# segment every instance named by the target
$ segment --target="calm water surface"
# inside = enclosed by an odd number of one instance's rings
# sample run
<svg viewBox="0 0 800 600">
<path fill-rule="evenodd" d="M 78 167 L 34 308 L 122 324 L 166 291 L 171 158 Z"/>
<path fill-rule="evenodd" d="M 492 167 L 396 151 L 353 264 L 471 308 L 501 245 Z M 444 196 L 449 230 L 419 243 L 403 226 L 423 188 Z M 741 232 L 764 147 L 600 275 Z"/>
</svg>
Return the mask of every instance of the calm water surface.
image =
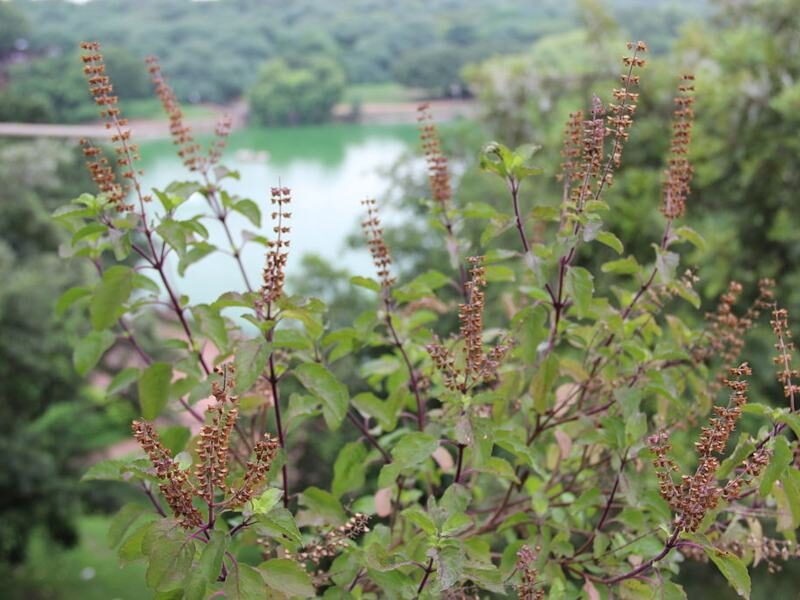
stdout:
<svg viewBox="0 0 800 600">
<path fill-rule="evenodd" d="M 370 197 L 381 199 L 389 190 L 389 181 L 385 173 L 404 153 L 416 150 L 416 129 L 413 125 L 379 126 L 337 124 L 320 126 L 266 130 L 250 129 L 231 134 L 222 164 L 241 173 L 241 180 L 225 179 L 228 192 L 257 201 L 264 217 L 259 234 L 272 236 L 270 219 L 269 189 L 279 183 L 292 189 L 292 213 L 291 250 L 288 269 L 298 266 L 301 254 L 315 253 L 350 269 L 355 274 L 368 275 L 372 272 L 370 259 L 366 252 L 356 253 L 344 250 L 344 240 L 354 230 L 363 214 L 362 199 Z M 216 253 L 189 267 L 179 289 L 190 296 L 192 302 L 211 302 L 224 290 L 243 290 L 242 278 L 231 257 Z M 142 144 L 141 149 L 145 174 L 143 182 L 146 189 L 166 187 L 172 180 L 184 181 L 192 179 L 176 155 L 172 143 L 165 140 Z M 243 257 L 251 282 L 258 283 L 264 258 L 262 247 L 252 243 L 244 249 Z M 211 234 L 210 242 L 225 250 L 229 248 L 222 229 L 209 220 L 206 224 Z M 204 209 L 205 201 L 198 197 L 191 199 L 182 209 L 184 217 Z M 255 227 L 243 217 L 234 213 L 230 222 L 234 231 L 243 228 L 256 232 Z M 410 168 L 423 170 L 424 164 L 418 159 Z"/>
</svg>

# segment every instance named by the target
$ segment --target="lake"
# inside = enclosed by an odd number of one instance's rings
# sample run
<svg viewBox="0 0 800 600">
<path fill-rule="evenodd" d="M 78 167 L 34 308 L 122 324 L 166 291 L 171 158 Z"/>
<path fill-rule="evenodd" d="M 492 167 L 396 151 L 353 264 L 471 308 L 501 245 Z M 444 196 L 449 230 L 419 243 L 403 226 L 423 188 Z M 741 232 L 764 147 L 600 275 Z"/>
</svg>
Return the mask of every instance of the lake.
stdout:
<svg viewBox="0 0 800 600">
<path fill-rule="evenodd" d="M 331 124 L 318 126 L 268 129 L 245 129 L 231 133 L 222 164 L 240 173 L 240 180 L 225 179 L 225 187 L 230 192 L 256 201 L 261 208 L 263 219 L 259 233 L 272 237 L 270 214 L 270 188 L 279 184 L 292 189 L 291 251 L 287 268 L 289 272 L 298 267 L 302 254 L 315 253 L 346 267 L 354 274 L 371 275 L 373 270 L 368 251 L 352 252 L 344 248 L 345 238 L 356 230 L 364 213 L 360 201 L 367 198 L 383 199 L 391 184 L 384 172 L 406 153 L 419 154 L 416 127 L 412 125 L 379 125 Z M 240 274 L 231 256 L 215 253 L 189 268 L 179 286 L 180 292 L 189 295 L 193 303 L 213 301 L 223 291 L 245 289 Z M 172 181 L 193 180 L 175 153 L 175 147 L 169 139 L 141 143 L 144 188 L 164 188 Z M 255 286 L 259 280 L 264 261 L 263 247 L 252 243 L 243 250 L 243 258 L 248 275 Z M 209 221 L 210 242 L 221 248 L 229 249 L 224 233 L 218 223 Z M 230 220 L 232 230 L 256 230 L 243 216 L 233 213 Z M 205 208 L 205 201 L 197 196 L 189 200 L 182 210 L 197 212 Z M 408 168 L 424 171 L 424 160 L 419 156 Z M 387 213 L 389 219 L 397 217 Z"/>
</svg>

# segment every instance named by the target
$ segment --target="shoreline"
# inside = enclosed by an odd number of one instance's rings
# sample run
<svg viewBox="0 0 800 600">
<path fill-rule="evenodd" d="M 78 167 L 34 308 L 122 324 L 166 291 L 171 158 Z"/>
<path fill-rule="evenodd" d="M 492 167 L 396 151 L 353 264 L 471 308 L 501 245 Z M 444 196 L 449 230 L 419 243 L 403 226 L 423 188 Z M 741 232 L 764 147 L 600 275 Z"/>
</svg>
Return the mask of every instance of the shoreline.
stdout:
<svg viewBox="0 0 800 600">
<path fill-rule="evenodd" d="M 417 124 L 417 102 L 394 102 L 390 103 L 369 103 L 361 105 L 354 116 L 352 105 L 339 103 L 332 111 L 332 121 L 356 124 Z M 101 123 L 65 124 L 0 122 L 0 137 L 22 137 L 79 139 L 84 138 L 108 139 L 113 134 Z M 240 101 L 227 106 L 214 106 L 216 116 L 191 119 L 186 119 L 187 124 L 195 134 L 212 134 L 219 118 L 228 114 L 232 119 L 232 130 L 247 128 L 247 106 Z M 460 118 L 472 118 L 478 114 L 478 102 L 474 100 L 446 100 L 428 101 L 430 111 L 436 121 L 445 122 Z M 131 119 L 130 126 L 139 141 L 169 139 L 169 122 L 165 119 Z"/>
</svg>

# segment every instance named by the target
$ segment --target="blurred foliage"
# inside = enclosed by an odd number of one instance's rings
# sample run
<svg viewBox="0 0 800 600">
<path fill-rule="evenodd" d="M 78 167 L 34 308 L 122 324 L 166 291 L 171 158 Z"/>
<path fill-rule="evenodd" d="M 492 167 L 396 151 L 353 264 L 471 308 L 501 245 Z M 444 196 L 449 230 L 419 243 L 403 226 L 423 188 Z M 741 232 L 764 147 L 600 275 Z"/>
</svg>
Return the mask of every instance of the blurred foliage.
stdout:
<svg viewBox="0 0 800 600">
<path fill-rule="evenodd" d="M 7 104 L 0 98 L 0 115 L 5 120 L 25 121 L 29 119 L 37 121 L 52 121 L 69 123 L 90 120 L 96 112 L 92 106 L 86 102 L 87 94 L 84 77 L 76 48 L 67 53 L 12 65 L 9 69 L 10 84 L 5 92 L 12 104 Z M 109 71 L 114 77 L 114 91 L 121 96 L 133 100 L 152 96 L 153 92 L 145 65 L 139 58 L 124 49 L 111 45 L 104 49 Z"/>
<path fill-rule="evenodd" d="M 376 0 L 341 0 L 336 2 L 231 0 L 223 2 L 192 2 L 188 0 L 97 0 L 79 4 L 64 0 L 15 0 L 6 10 L 25 15 L 32 28 L 17 19 L 2 19 L 9 39 L 24 39 L 27 45 L 25 60 L 34 61 L 70 56 L 81 40 L 90 39 L 120 46 L 141 61 L 145 53 L 158 55 L 180 99 L 192 102 L 227 102 L 244 94 L 257 80 L 260 66 L 268 59 L 282 58 L 291 63 L 317 54 L 340 64 L 350 84 L 397 82 L 426 89 L 431 95 L 461 94 L 465 89 L 461 66 L 488 56 L 518 52 L 542 36 L 579 25 L 581 10 L 570 2 L 501 0 L 488 4 L 462 0 L 414 0 L 392 4 Z M 697 12 L 706 0 L 609 0 L 610 11 L 620 19 L 641 23 L 642 34 L 661 41 L 656 45 L 664 49 L 678 24 Z M 53 82 L 50 90 L 57 105 L 66 93 Z M 76 120 L 88 116 L 77 108 L 69 120 Z M 24 77 L 25 70 L 13 72 L 11 79 Z M 120 82 L 120 77 L 110 63 L 111 74 Z M 131 94 L 118 90 L 121 96 L 131 98 Z"/>
<path fill-rule="evenodd" d="M 310 58 L 289 62 L 280 58 L 270 60 L 260 67 L 258 78 L 248 93 L 251 118 L 259 125 L 280 125 L 322 122 L 328 118 L 331 110 L 341 99 L 345 85 L 344 73 L 340 67 L 332 60 L 320 55 L 311 55 Z"/>
<path fill-rule="evenodd" d="M 119 436 L 119 425 L 129 414 L 122 403 L 111 406 L 88 392 L 85 382 L 74 371 L 71 346 L 80 324 L 72 317 L 55 314 L 54 303 L 65 289 L 86 280 L 86 272 L 77 266 L 66 266 L 56 253 L 66 237 L 55 227 L 50 216 L 52 209 L 87 184 L 77 152 L 50 141 L 5 143 L 0 145 L 0 189 L 4 190 L 0 208 L 0 336 L 0 449 L 4 467 L 0 475 L 0 561 L 15 563 L 24 559 L 27 537 L 41 525 L 53 541 L 68 544 L 75 542 L 73 522 L 80 505 L 81 488 L 76 480 L 79 459 L 89 451 L 101 449 Z"/>
</svg>

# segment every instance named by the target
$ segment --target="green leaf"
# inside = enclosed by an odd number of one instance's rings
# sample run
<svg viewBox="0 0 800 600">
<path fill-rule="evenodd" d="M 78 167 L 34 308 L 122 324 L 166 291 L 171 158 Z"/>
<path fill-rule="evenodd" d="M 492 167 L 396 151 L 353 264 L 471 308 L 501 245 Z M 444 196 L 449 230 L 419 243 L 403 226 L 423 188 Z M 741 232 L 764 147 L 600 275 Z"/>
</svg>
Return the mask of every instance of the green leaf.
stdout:
<svg viewBox="0 0 800 600">
<path fill-rule="evenodd" d="M 208 584 L 215 582 L 220 574 L 228 536 L 220 531 L 211 531 L 209 541 L 204 545 L 199 559 L 188 575 L 185 584 L 184 596 L 186 600 L 205 600 Z"/>
<path fill-rule="evenodd" d="M 612 233 L 607 231 L 603 231 L 597 235 L 596 240 L 611 248 L 616 251 L 617 254 L 622 254 L 623 250 L 623 245 L 621 241 L 616 235 Z"/>
<path fill-rule="evenodd" d="M 255 227 L 260 228 L 261 226 L 261 212 L 257 204 L 253 200 L 247 199 L 241 199 L 232 206 L 233 210 L 245 216 Z"/>
<path fill-rule="evenodd" d="M 87 237 L 93 236 L 95 240 L 99 236 L 95 234 L 105 233 L 108 229 L 105 224 L 95 222 L 87 224 L 72 235 L 71 244 L 74 247 L 78 241 Z"/>
<path fill-rule="evenodd" d="M 163 428 L 158 431 L 161 442 L 166 448 L 170 450 L 173 456 L 175 456 L 184 450 L 188 441 L 191 437 L 191 432 L 189 428 L 184 426 L 177 425 Z"/>
<path fill-rule="evenodd" d="M 680 240 L 687 241 L 693 245 L 701 252 L 705 252 L 706 247 L 706 243 L 703 237 L 693 229 L 685 225 L 673 231 Z"/>
<path fill-rule="evenodd" d="M 762 496 L 769 494 L 775 481 L 782 477 L 785 470 L 791 463 L 793 458 L 793 454 L 785 437 L 780 435 L 775 438 L 773 455 L 765 470 L 759 487 L 759 491 Z"/>
<path fill-rule="evenodd" d="M 116 338 L 114 334 L 109 331 L 93 331 L 76 343 L 73 354 L 73 362 L 76 370 L 80 375 L 84 376 L 92 369 L 96 366 L 102 356 L 113 344 Z"/>
<path fill-rule="evenodd" d="M 312 583 L 310 576 L 294 561 L 287 559 L 273 559 L 261 564 L 259 568 L 267 585 L 273 589 L 291 597 L 308 598 L 316 595 L 316 590 Z"/>
<path fill-rule="evenodd" d="M 130 529 L 142 516 L 146 514 L 146 509 L 142 504 L 128 503 L 119 510 L 111 520 L 107 533 L 107 541 L 109 548 L 115 548 L 122 541 L 126 534 Z"/>
<path fill-rule="evenodd" d="M 656 261 L 656 267 L 660 278 L 663 283 L 669 283 L 675 279 L 675 272 L 680 260 L 680 256 L 674 252 L 665 251 L 658 247 L 656 247 L 657 256 Z"/>
<path fill-rule="evenodd" d="M 224 586 L 224 598 L 227 600 L 261 600 L 267 598 L 264 578 L 260 571 L 251 566 L 240 561 L 237 563 L 233 563 L 232 568 L 227 577 Z"/>
<path fill-rule="evenodd" d="M 407 520 L 429 535 L 434 535 L 437 533 L 437 529 L 436 525 L 428 513 L 427 513 L 418 506 L 411 506 L 410 508 L 406 509 L 402 512 L 402 516 Z"/>
<path fill-rule="evenodd" d="M 270 513 L 280 500 L 282 496 L 282 490 L 272 487 L 268 487 L 261 495 L 251 501 L 251 506 L 250 507 L 253 513 L 266 515 Z"/>
<path fill-rule="evenodd" d="M 728 582 L 741 597 L 748 599 L 750 598 L 751 582 L 747 569 L 741 559 L 731 552 L 711 547 L 704 547 L 706 554 L 711 559 Z"/>
<path fill-rule="evenodd" d="M 584 317 L 588 312 L 591 302 L 593 290 L 593 277 L 589 271 L 581 267 L 570 267 L 567 272 L 567 288 L 568 292 L 574 301 L 576 310 L 580 318 Z"/>
<path fill-rule="evenodd" d="M 273 508 L 267 515 L 256 514 L 260 530 L 284 543 L 287 542 L 294 547 L 301 542 L 302 537 L 296 522 L 293 516 L 288 510 L 281 506 Z"/>
<path fill-rule="evenodd" d="M 65 291 L 56 302 L 55 309 L 56 316 L 62 316 L 70 306 L 71 306 L 78 300 L 87 296 L 91 295 L 91 290 L 86 287 L 74 287 Z"/>
<path fill-rule="evenodd" d="M 143 541 L 150 529 L 155 525 L 155 521 L 149 521 L 135 528 L 124 540 L 120 545 L 117 551 L 120 566 L 124 566 L 145 557 L 142 549 Z"/>
<path fill-rule="evenodd" d="M 235 392 L 242 393 L 250 389 L 256 382 L 259 376 L 264 372 L 271 350 L 270 346 L 263 338 L 257 338 L 244 341 L 239 346 L 235 356 L 234 363 L 236 370 L 236 385 Z"/>
<path fill-rule="evenodd" d="M 374 292 L 380 292 L 381 287 L 380 283 L 370 278 L 359 276 L 354 276 L 350 278 L 350 282 L 354 285 L 367 289 Z"/>
<path fill-rule="evenodd" d="M 559 364 L 558 357 L 552 352 L 540 366 L 531 383 L 531 393 L 533 397 L 533 407 L 539 414 L 543 414 L 550 408 L 554 396 L 552 392 L 553 385 L 557 378 L 559 370 Z"/>
<path fill-rule="evenodd" d="M 294 374 L 306 389 L 320 399 L 322 403 L 323 416 L 330 430 L 336 430 L 346 415 L 349 401 L 349 396 L 346 386 L 339 381 L 328 369 L 317 363 L 304 363 L 295 370 Z"/>
<path fill-rule="evenodd" d="M 110 268 L 103 274 L 103 278 L 95 290 L 90 305 L 90 316 L 92 325 L 95 330 L 102 330 L 110 328 L 124 312 L 123 306 L 130 296 L 133 289 L 133 271 L 129 267 L 116 265 Z"/>
<path fill-rule="evenodd" d="M 178 272 L 180 276 L 183 276 L 188 267 L 197 262 L 216 250 L 216 247 L 206 242 L 198 242 L 180 258 L 178 266 Z"/>
<path fill-rule="evenodd" d="M 310 486 L 303 491 L 300 499 L 300 503 L 309 509 L 310 512 L 319 517 L 326 523 L 339 524 L 343 523 L 346 519 L 346 515 L 338 499 L 331 493 L 318 488 L 314 486 Z"/>
<path fill-rule="evenodd" d="M 179 588 L 192 568 L 196 541 L 172 519 L 163 519 L 154 523 L 145 536 L 142 545 L 142 550 L 149 560 L 146 575 L 146 582 L 149 587 L 157 591 L 169 591 Z"/>
<path fill-rule="evenodd" d="M 192 307 L 191 311 L 199 327 L 200 331 L 209 338 L 220 352 L 224 354 L 228 345 L 228 336 L 225 321 L 218 310 L 206 304 L 201 304 L 196 306 Z"/>
<path fill-rule="evenodd" d="M 162 362 L 156 362 L 147 367 L 142 374 L 138 382 L 139 401 L 143 418 L 153 420 L 158 416 L 167 404 L 172 376 L 172 365 Z"/>
<path fill-rule="evenodd" d="M 334 474 L 332 486 L 332 491 L 335 497 L 340 497 L 346 493 L 359 489 L 364 485 L 366 472 L 366 467 L 365 460 L 367 456 L 367 450 L 363 443 L 359 441 L 355 441 L 347 444 L 341 449 L 334 464 Z"/>
<path fill-rule="evenodd" d="M 632 274 L 639 272 L 639 264 L 633 256 L 628 256 L 628 257 L 604 263 L 600 269 L 605 273 Z"/>
<path fill-rule="evenodd" d="M 463 546 L 458 542 L 452 541 L 437 551 L 435 557 L 436 571 L 436 575 L 438 582 L 438 589 L 445 590 L 450 588 L 456 584 L 460 578 L 465 565 L 465 555 Z"/>
<path fill-rule="evenodd" d="M 180 222 L 170 219 L 163 219 L 156 229 L 156 231 L 166 243 L 176 251 L 179 257 L 185 256 L 187 245 L 187 238 L 190 233 Z"/>
<path fill-rule="evenodd" d="M 127 367 L 115 375 L 106 390 L 107 394 L 112 395 L 118 393 L 137 381 L 141 373 L 141 370 L 135 367 Z"/>
<path fill-rule="evenodd" d="M 439 444 L 438 439 L 428 434 L 420 432 L 412 432 L 404 435 L 395 446 L 391 452 L 394 462 L 401 468 L 407 468 L 415 466 L 425 461 L 438 448 Z"/>
</svg>

